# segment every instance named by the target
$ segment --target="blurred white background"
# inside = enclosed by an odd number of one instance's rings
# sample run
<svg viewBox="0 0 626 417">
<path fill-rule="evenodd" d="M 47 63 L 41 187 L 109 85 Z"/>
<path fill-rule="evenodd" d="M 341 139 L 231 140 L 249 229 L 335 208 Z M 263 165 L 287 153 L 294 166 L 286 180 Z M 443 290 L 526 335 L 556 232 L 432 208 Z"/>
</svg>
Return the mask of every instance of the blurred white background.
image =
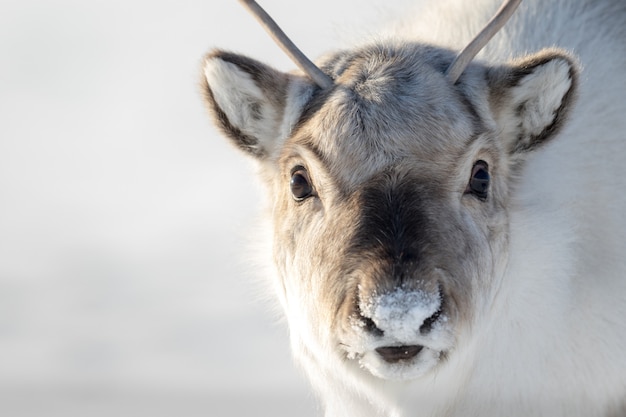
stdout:
<svg viewBox="0 0 626 417">
<path fill-rule="evenodd" d="M 246 236 L 259 204 L 260 193 L 248 162 L 212 128 L 201 101 L 198 87 L 200 59 L 206 51 L 217 46 L 254 56 L 286 71 L 294 67 L 235 0 L 123 1 L 119 0 L 3 0 L 0 9 L 0 416 L 43 416 L 314 416 L 320 413 L 304 379 L 291 363 L 286 329 L 259 300 L 245 261 Z M 261 2 L 302 48 L 313 57 L 340 45 L 344 32 L 354 35 L 383 13 L 381 2 L 356 0 L 297 2 L 266 0 Z"/>
</svg>

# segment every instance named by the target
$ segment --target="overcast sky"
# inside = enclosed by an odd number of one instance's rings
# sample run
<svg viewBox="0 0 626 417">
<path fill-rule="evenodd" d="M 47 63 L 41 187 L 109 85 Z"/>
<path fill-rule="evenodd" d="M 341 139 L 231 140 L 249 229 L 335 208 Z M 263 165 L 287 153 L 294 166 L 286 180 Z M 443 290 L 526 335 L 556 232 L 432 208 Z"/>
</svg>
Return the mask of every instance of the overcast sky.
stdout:
<svg viewBox="0 0 626 417">
<path fill-rule="evenodd" d="M 211 125 L 203 107 L 197 85 L 201 56 L 213 46 L 246 53 L 286 71 L 294 67 L 235 0 L 128 1 L 124 0 L 3 0 L 0 15 L 0 405 L 13 416 L 173 416 L 318 415 L 306 384 L 291 364 L 285 326 L 272 316 L 258 298 L 245 261 L 246 241 L 260 197 L 249 163 L 225 142 Z M 337 40 L 367 26 L 381 11 L 381 2 L 352 0 L 303 2 L 261 1 L 305 52 L 314 57 L 339 45 Z"/>
</svg>

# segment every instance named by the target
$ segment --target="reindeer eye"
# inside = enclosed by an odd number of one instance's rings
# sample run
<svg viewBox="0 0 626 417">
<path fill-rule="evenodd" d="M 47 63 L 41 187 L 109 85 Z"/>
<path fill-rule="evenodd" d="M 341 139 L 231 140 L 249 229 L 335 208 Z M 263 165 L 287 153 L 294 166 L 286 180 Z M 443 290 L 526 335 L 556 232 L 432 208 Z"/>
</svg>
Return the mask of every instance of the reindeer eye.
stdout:
<svg viewBox="0 0 626 417">
<path fill-rule="evenodd" d="M 490 178 L 487 162 L 481 161 L 476 162 L 472 170 L 471 178 L 470 178 L 466 193 L 470 193 L 482 200 L 486 200 L 488 193 Z"/>
<path fill-rule="evenodd" d="M 305 168 L 301 166 L 296 166 L 292 171 L 290 185 L 291 192 L 293 196 L 296 201 L 301 201 L 309 197 L 313 194 L 313 189 L 310 183 L 308 173 Z"/>
</svg>

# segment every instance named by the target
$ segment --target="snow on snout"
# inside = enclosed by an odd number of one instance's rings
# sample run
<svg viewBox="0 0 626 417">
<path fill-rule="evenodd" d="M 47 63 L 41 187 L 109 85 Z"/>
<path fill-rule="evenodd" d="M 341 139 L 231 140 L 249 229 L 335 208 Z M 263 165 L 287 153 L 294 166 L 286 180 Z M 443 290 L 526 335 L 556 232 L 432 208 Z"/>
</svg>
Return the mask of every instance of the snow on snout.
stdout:
<svg viewBox="0 0 626 417">
<path fill-rule="evenodd" d="M 386 337 L 395 339 L 401 343 L 410 343 L 415 340 L 423 323 L 441 308 L 441 297 L 439 293 L 431 293 L 419 290 L 408 291 L 400 288 L 389 293 L 371 296 L 366 302 L 362 302 L 360 306 L 363 316 L 370 318 L 379 329 L 383 331 Z"/>
</svg>

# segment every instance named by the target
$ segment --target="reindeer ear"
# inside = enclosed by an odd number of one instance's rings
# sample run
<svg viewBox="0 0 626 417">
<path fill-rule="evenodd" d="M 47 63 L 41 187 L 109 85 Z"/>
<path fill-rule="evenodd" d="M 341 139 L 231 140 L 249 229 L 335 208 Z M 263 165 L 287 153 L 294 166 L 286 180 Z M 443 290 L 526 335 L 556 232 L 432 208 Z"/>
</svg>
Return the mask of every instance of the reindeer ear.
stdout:
<svg viewBox="0 0 626 417">
<path fill-rule="evenodd" d="M 490 69 L 487 76 L 490 89 L 490 99 L 494 115 L 504 138 L 508 141 L 510 154 L 520 154 L 540 146 L 557 133 L 571 110 L 575 97 L 578 70 L 574 59 L 564 51 L 553 49 L 547 49 L 538 53 L 514 62 L 506 66 Z"/>
<path fill-rule="evenodd" d="M 202 80 L 202 86 L 206 102 L 216 124 L 240 149 L 258 158 L 268 157 L 276 150 L 285 138 L 296 121 L 303 106 L 309 98 L 314 86 L 301 77 L 281 72 L 250 58 L 222 51 L 213 51 L 206 56 L 204 62 L 204 76 Z"/>
</svg>

